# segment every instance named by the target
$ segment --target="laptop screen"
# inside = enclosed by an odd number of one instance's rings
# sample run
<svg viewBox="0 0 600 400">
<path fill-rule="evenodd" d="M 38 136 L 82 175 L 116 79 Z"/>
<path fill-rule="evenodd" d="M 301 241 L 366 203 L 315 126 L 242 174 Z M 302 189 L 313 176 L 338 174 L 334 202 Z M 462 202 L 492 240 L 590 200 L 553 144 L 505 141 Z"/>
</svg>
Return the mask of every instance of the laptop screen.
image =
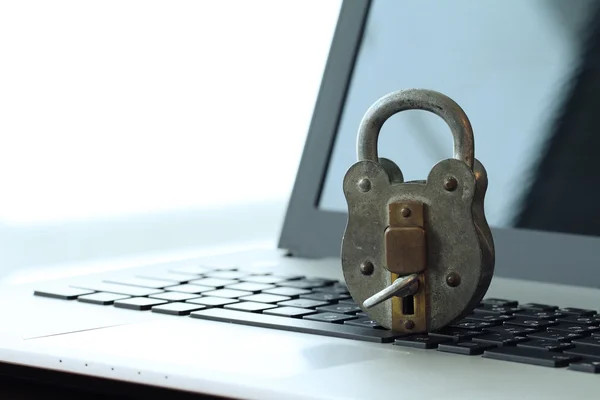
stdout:
<svg viewBox="0 0 600 400">
<path fill-rule="evenodd" d="M 508 0 L 492 3 L 475 0 L 436 1 L 374 0 L 371 5 L 347 94 L 319 203 L 319 208 L 330 211 L 346 211 L 346 205 L 341 186 L 344 173 L 356 160 L 356 135 L 361 118 L 372 103 L 388 92 L 406 88 L 425 88 L 439 91 L 451 97 L 465 110 L 471 121 L 475 137 L 475 155 L 487 169 L 490 183 L 486 199 L 486 211 L 490 225 L 496 227 L 517 227 L 583 234 L 600 234 L 600 207 L 600 191 L 594 183 L 600 181 L 600 167 L 595 160 L 600 142 L 596 134 L 600 127 L 594 88 L 600 88 L 600 70 L 593 69 L 600 59 L 594 13 L 596 1 L 567 2 L 539 0 Z M 396 161 L 406 180 L 425 179 L 432 166 L 438 161 L 452 156 L 452 135 L 440 117 L 421 111 L 407 111 L 391 117 L 384 126 L 379 139 L 379 155 Z"/>
</svg>

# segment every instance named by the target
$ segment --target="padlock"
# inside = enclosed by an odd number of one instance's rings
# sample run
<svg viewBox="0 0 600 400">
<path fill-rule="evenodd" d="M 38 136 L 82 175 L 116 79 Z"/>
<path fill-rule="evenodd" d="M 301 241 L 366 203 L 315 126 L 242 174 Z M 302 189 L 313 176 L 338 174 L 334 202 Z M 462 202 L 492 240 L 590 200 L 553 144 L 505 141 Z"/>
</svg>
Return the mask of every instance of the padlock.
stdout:
<svg viewBox="0 0 600 400">
<path fill-rule="evenodd" d="M 411 89 L 389 93 L 374 103 L 367 111 L 360 124 L 357 143 L 357 162 L 349 168 L 344 178 L 343 188 L 348 208 L 348 219 L 343 238 L 341 255 L 344 278 L 351 296 L 369 317 L 385 328 L 401 333 L 420 333 L 434 331 L 462 318 L 480 303 L 490 284 L 494 269 L 495 257 L 493 237 L 485 216 L 484 201 L 488 183 L 486 170 L 474 156 L 474 138 L 470 121 L 461 107 L 449 97 L 435 91 L 420 89 Z M 446 122 L 454 138 L 454 157 L 440 161 L 433 166 L 426 180 L 405 182 L 400 168 L 391 160 L 378 157 L 378 136 L 385 121 L 396 113 L 412 109 L 424 110 L 436 114 Z"/>
</svg>

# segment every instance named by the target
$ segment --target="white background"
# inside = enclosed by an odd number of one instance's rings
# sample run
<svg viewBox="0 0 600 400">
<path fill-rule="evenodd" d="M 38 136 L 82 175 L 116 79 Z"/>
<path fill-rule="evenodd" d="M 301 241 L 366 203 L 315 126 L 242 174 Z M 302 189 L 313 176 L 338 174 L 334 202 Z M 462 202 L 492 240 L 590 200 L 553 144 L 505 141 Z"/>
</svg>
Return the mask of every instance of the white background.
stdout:
<svg viewBox="0 0 600 400">
<path fill-rule="evenodd" d="M 275 234 L 294 180 L 340 6 L 340 1 L 221 0 L 217 1 L 22 1 L 0 2 L 0 269 L 115 255 L 140 251 L 160 251 L 263 229 L 259 222 L 256 227 L 230 225 L 223 227 L 216 215 L 227 213 L 253 219 L 244 210 L 248 204 L 263 202 L 255 217 L 272 218 L 264 223 L 266 231 Z M 221 227 L 231 233 L 215 234 Z"/>
</svg>

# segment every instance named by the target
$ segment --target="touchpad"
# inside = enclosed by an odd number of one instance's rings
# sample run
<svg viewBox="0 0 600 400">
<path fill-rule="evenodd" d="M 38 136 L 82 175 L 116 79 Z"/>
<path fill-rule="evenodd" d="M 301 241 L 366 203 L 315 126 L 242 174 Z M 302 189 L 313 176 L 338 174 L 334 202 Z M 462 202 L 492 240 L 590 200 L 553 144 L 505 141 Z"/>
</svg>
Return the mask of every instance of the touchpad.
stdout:
<svg viewBox="0 0 600 400">
<path fill-rule="evenodd" d="M 62 349 L 76 350 L 75 354 L 82 354 L 91 359 L 96 353 L 99 359 L 106 360 L 109 355 L 111 364 L 122 362 L 128 365 L 151 365 L 155 370 L 157 365 L 167 366 L 192 368 L 196 372 L 231 374 L 270 378 L 290 376 L 313 370 L 372 360 L 384 356 L 388 353 L 361 343 L 325 337 L 206 321 L 173 320 L 119 326 L 40 338 L 32 340 L 53 353 Z"/>
</svg>

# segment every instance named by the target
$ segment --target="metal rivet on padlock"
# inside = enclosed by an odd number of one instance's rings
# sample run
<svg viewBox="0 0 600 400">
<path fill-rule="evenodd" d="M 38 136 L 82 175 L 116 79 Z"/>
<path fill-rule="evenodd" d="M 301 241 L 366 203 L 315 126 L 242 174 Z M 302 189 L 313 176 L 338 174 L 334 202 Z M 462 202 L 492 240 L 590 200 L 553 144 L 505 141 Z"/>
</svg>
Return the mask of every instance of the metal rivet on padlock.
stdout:
<svg viewBox="0 0 600 400">
<path fill-rule="evenodd" d="M 484 200 L 487 187 L 487 174 L 483 166 L 474 156 L 474 136 L 469 120 L 463 110 L 450 98 L 436 91 L 414 89 L 390 93 L 373 104 L 362 119 L 358 134 L 357 149 L 358 161 L 347 172 L 344 178 L 344 191 L 348 206 L 348 221 L 342 242 L 342 266 L 345 280 L 352 297 L 370 317 L 384 327 L 398 332 L 413 333 L 436 330 L 464 316 L 480 302 L 488 288 L 494 270 L 494 243 L 484 212 Z M 380 130 L 388 118 L 399 112 L 412 109 L 426 110 L 440 116 L 450 127 L 454 140 L 454 158 L 443 160 L 434 165 L 425 181 L 404 182 L 400 168 L 390 160 L 378 157 L 377 143 Z"/>
</svg>

